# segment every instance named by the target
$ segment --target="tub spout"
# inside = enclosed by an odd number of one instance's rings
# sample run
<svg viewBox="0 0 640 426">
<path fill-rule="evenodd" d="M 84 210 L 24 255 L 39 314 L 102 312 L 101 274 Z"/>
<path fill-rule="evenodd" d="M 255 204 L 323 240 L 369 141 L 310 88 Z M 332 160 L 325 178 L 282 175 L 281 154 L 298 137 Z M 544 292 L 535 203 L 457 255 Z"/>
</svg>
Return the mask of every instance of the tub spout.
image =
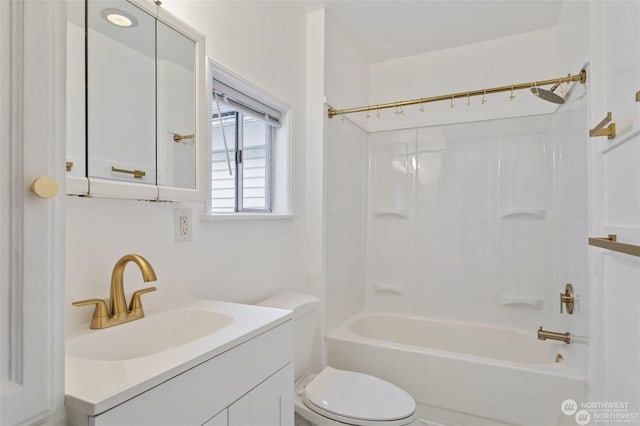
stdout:
<svg viewBox="0 0 640 426">
<path fill-rule="evenodd" d="M 541 325 L 537 332 L 537 336 L 539 340 L 548 340 L 546 339 L 562 341 L 567 344 L 571 344 L 571 335 L 569 332 L 563 333 L 544 330 Z"/>
</svg>

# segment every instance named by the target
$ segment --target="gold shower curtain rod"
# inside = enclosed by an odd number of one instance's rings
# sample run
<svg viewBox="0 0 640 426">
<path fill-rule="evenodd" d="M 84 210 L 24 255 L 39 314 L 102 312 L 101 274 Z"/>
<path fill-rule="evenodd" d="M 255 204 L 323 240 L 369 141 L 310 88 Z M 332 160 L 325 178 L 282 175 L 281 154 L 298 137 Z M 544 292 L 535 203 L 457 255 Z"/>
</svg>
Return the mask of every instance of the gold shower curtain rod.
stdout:
<svg viewBox="0 0 640 426">
<path fill-rule="evenodd" d="M 578 74 L 552 79 L 544 80 L 527 83 L 523 83 L 491 88 L 453 93 L 430 97 L 387 103 L 364 106 L 337 110 L 338 109 L 328 108 L 328 117 L 332 118 L 338 115 L 342 115 L 367 111 L 377 111 L 382 109 L 397 108 L 408 106 L 440 101 L 453 100 L 457 98 L 468 98 L 472 96 L 483 96 L 489 94 L 527 89 L 553 84 L 561 84 L 567 82 L 576 82 L 585 83 L 587 78 L 586 71 L 584 69 Z"/>
</svg>

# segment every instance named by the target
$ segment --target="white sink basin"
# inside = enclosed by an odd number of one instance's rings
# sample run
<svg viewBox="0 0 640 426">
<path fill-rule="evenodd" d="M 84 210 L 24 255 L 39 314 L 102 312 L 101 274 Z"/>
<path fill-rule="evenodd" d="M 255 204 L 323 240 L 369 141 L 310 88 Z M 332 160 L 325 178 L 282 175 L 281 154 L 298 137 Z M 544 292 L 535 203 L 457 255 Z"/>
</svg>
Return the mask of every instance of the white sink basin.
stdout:
<svg viewBox="0 0 640 426">
<path fill-rule="evenodd" d="M 160 353 L 210 335 L 224 328 L 233 322 L 233 318 L 225 314 L 201 310 L 178 310 L 137 320 L 105 329 L 93 331 L 89 334 L 66 341 L 66 354 L 76 357 L 93 360 L 114 361 L 121 361 L 144 357 Z"/>
</svg>

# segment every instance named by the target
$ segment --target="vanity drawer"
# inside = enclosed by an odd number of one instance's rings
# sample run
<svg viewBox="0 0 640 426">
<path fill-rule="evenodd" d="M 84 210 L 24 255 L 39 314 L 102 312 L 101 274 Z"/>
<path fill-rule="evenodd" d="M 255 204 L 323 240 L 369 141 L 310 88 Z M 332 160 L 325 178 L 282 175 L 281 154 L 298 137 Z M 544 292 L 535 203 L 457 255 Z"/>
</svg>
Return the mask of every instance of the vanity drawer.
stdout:
<svg viewBox="0 0 640 426">
<path fill-rule="evenodd" d="M 89 426 L 172 425 L 201 425 L 223 410 L 284 366 L 292 362 L 293 327 L 289 321 L 221 354 L 97 416 L 89 417 Z"/>
</svg>

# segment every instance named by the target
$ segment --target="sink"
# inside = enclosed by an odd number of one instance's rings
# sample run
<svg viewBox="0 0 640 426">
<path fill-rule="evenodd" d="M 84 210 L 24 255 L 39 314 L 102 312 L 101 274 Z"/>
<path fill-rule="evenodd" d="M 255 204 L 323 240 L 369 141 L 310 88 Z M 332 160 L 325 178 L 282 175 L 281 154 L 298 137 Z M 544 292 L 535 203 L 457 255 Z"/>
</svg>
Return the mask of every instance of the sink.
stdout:
<svg viewBox="0 0 640 426">
<path fill-rule="evenodd" d="M 189 309 L 173 311 L 158 315 L 146 317 L 135 321 L 110 328 L 93 331 L 89 334 L 66 341 L 65 347 L 67 355 L 91 360 L 114 361 L 120 361 L 146 357 L 178 347 L 212 334 L 226 327 L 233 322 L 233 317 L 226 314 L 209 311 Z"/>
</svg>

